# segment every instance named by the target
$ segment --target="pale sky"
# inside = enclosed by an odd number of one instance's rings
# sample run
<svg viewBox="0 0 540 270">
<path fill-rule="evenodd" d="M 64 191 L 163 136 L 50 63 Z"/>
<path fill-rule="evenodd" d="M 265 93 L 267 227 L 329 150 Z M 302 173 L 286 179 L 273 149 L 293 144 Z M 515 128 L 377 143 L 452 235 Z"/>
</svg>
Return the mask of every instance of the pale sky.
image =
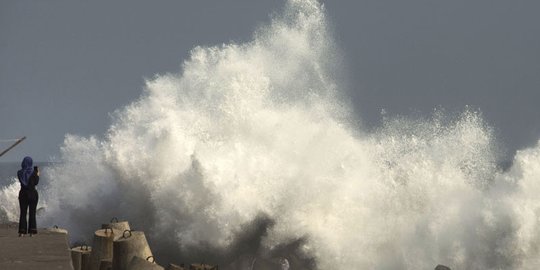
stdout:
<svg viewBox="0 0 540 270">
<path fill-rule="evenodd" d="M 102 136 L 110 124 L 109 113 L 133 101 L 141 94 L 145 78 L 168 72 L 179 72 L 181 63 L 188 57 L 190 49 L 198 45 L 210 46 L 224 43 L 248 41 L 256 27 L 269 21 L 269 14 L 280 11 L 285 1 L 220 0 L 190 1 L 156 0 L 88 1 L 63 0 L 4 0 L 0 4 L 0 139 L 9 139 L 27 135 L 28 140 L 1 158 L 0 162 L 18 161 L 25 155 L 32 155 L 35 160 L 47 161 L 50 156 L 56 156 L 66 133 L 88 136 L 92 134 Z M 337 43 L 343 52 L 347 72 L 340 77 L 353 102 L 357 117 L 369 127 L 380 125 L 380 112 L 383 108 L 391 115 L 429 115 L 437 106 L 451 111 L 462 111 L 467 105 L 481 110 L 488 124 L 493 127 L 499 140 L 507 149 L 510 157 L 515 150 L 534 144 L 540 137 L 540 52 L 540 1 L 470 0 L 436 1 L 428 0 L 324 1 Z M 1 149 L 9 144 L 0 143 Z"/>
</svg>

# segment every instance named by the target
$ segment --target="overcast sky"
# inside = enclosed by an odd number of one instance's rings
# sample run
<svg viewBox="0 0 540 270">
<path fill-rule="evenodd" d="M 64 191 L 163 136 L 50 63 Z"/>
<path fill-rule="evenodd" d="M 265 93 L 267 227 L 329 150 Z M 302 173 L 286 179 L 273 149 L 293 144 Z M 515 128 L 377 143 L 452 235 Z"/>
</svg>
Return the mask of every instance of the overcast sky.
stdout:
<svg viewBox="0 0 540 270">
<path fill-rule="evenodd" d="M 283 7 L 284 1 L 223 0 L 187 1 L 160 0 L 88 1 L 64 0 L 3 0 L 0 4 L 0 139 L 29 136 L 25 142 L 3 157 L 0 161 L 19 161 L 26 153 L 43 162 L 57 155 L 65 133 L 102 136 L 110 124 L 109 113 L 133 101 L 141 94 L 144 79 L 167 72 L 177 72 L 193 46 L 248 41 L 256 27 L 269 21 L 269 15 Z M 540 137 L 540 52 L 540 1 L 470 0 L 437 1 L 429 0 L 340 0 L 324 1 L 335 37 L 345 56 L 347 69 L 345 85 L 354 103 L 357 115 L 368 127 L 379 124 L 382 107 L 391 114 L 414 115 L 428 115 L 438 106 L 451 111 L 461 111 L 467 105 L 480 109 L 509 153 L 535 143 Z M 0 148 L 8 147 L 6 143 L 0 143 Z"/>
</svg>

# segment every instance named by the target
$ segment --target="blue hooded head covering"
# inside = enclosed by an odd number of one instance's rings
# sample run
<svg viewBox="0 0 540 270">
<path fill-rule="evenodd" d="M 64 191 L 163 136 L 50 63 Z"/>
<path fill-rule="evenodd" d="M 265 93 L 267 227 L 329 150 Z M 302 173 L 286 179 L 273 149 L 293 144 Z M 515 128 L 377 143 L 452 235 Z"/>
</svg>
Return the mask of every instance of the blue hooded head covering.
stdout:
<svg viewBox="0 0 540 270">
<path fill-rule="evenodd" d="M 28 186 L 29 180 L 33 172 L 33 161 L 31 157 L 27 156 L 23 159 L 23 160 L 21 164 L 22 169 L 17 172 L 17 175 L 22 186 Z"/>
</svg>

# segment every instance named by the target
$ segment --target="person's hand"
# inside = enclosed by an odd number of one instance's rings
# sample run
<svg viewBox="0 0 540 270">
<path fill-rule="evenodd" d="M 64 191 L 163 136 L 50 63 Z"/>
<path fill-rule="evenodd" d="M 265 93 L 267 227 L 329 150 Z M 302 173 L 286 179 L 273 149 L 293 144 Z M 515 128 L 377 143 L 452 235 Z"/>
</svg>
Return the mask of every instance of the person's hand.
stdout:
<svg viewBox="0 0 540 270">
<path fill-rule="evenodd" d="M 40 175 L 39 168 L 38 166 L 34 166 L 34 170 L 36 171 L 36 175 L 39 176 Z"/>
</svg>

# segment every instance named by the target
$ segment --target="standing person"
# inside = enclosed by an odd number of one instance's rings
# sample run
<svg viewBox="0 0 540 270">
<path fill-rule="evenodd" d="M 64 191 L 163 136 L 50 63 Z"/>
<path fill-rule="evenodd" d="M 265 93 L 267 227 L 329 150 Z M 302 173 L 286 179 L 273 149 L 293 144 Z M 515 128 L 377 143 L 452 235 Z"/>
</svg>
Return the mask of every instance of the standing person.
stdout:
<svg viewBox="0 0 540 270">
<path fill-rule="evenodd" d="M 17 173 L 18 178 L 21 185 L 21 189 L 19 193 L 20 216 L 19 223 L 19 237 L 29 233 L 31 237 L 33 234 L 37 234 L 36 215 L 36 211 L 38 200 L 38 194 L 35 187 L 39 182 L 39 170 L 37 166 L 33 167 L 33 162 L 32 157 L 26 156 L 21 163 L 21 168 Z M 27 221 L 27 211 L 29 208 L 29 213 L 28 224 Z"/>
</svg>

